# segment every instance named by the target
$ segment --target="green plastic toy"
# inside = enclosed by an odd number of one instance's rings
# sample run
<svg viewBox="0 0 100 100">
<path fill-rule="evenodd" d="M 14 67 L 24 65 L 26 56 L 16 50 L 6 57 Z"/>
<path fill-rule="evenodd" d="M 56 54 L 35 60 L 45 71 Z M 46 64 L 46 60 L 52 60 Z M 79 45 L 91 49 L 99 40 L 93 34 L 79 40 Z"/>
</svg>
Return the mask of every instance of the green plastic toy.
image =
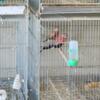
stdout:
<svg viewBox="0 0 100 100">
<path fill-rule="evenodd" d="M 78 60 L 68 60 L 67 65 L 71 67 L 76 67 L 78 64 Z"/>
</svg>

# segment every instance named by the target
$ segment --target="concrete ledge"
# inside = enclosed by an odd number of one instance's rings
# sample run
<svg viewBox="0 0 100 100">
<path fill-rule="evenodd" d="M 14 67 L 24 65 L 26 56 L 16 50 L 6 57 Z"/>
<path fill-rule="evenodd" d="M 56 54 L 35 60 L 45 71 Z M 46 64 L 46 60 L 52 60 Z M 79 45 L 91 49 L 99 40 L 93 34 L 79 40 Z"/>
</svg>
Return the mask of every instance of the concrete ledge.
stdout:
<svg viewBox="0 0 100 100">
<path fill-rule="evenodd" d="M 0 13 L 1 17 L 3 15 L 23 15 L 25 11 L 25 6 L 0 6 Z"/>
</svg>

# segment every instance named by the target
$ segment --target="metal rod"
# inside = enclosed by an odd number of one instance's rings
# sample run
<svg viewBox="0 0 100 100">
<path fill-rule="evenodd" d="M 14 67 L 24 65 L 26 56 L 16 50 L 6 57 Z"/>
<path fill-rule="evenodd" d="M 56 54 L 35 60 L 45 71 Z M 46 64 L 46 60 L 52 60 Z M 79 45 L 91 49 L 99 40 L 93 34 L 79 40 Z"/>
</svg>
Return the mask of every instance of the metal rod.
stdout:
<svg viewBox="0 0 100 100">
<path fill-rule="evenodd" d="M 56 93 L 57 97 L 58 95 L 59 100 L 63 100 L 60 95 L 58 91 L 55 86 L 51 80 L 49 80 L 50 83 Z"/>
<path fill-rule="evenodd" d="M 59 50 L 58 50 L 63 59 L 64 59 L 65 63 L 67 62 L 67 58 L 64 54 L 60 48 Z"/>
</svg>

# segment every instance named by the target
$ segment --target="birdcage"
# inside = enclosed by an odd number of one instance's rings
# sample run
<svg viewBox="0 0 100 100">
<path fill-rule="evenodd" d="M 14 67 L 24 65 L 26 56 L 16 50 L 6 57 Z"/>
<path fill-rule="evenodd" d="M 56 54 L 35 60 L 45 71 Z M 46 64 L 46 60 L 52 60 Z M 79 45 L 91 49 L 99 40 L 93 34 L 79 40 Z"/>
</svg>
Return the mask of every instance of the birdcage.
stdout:
<svg viewBox="0 0 100 100">
<path fill-rule="evenodd" d="M 0 0 L 0 4 L 1 6 L 4 5 L 10 5 L 8 6 L 17 5 L 24 5 L 28 3 L 28 0 Z"/>
<path fill-rule="evenodd" d="M 86 17 L 81 16 L 83 17 L 45 17 L 40 19 L 41 21 L 41 41 L 40 66 L 40 96 L 41 100 L 99 100 L 100 98 L 100 76 L 99 72 L 100 68 L 100 60 L 99 62 L 100 56 L 100 18 L 98 17 Z M 69 45 L 71 41 L 77 41 L 78 45 L 78 62 L 79 63 L 74 66 L 68 65 L 69 57 Z M 59 44 L 54 37 L 50 38 L 51 35 L 55 33 L 55 29 L 56 27 L 60 35 L 66 36 L 66 38 L 64 42 L 61 46 L 57 46 L 55 45 Z"/>
<path fill-rule="evenodd" d="M 70 5 L 68 6 L 73 5 L 90 5 L 90 6 L 94 5 L 98 5 L 100 2 L 99 0 L 41 0 L 41 2 L 45 5 L 63 5 L 61 4 L 66 5 Z"/>
<path fill-rule="evenodd" d="M 19 18 L 16 14 L 16 16 L 12 15 L 5 15 L 0 17 L 0 92 L 2 89 L 6 91 L 7 97 L 6 99 L 1 99 L 4 100 L 27 100 L 28 94 L 27 96 L 28 90 L 27 86 L 28 70 L 28 25 L 27 27 L 28 23 L 27 17 L 26 17 L 23 15 L 19 15 Z"/>
<path fill-rule="evenodd" d="M 13 13 L 8 11 L 9 14 L 7 15 L 2 14 L 0 18 L 0 98 L 1 100 L 2 90 L 4 94 L 6 90 L 7 100 L 27 100 L 28 98 L 28 92 L 30 96 L 30 100 L 33 100 L 33 98 L 37 98 L 34 100 L 38 100 L 39 90 L 38 88 L 39 84 L 39 77 L 38 59 L 39 61 L 38 56 L 35 55 L 37 54 L 39 49 L 36 49 L 40 46 L 35 44 L 38 42 L 39 43 L 37 39 L 37 34 L 35 34 L 37 29 L 32 29 L 34 25 L 37 28 L 36 23 L 38 26 L 38 24 L 34 17 L 32 12 L 30 10 L 30 12 L 27 16 L 27 13 L 25 14 L 21 12 L 15 12 L 16 14 Z M 20 11 L 22 10 L 21 8 Z M 34 24 L 33 22 L 34 20 Z M 6 100 L 5 98 L 4 100 Z"/>
</svg>

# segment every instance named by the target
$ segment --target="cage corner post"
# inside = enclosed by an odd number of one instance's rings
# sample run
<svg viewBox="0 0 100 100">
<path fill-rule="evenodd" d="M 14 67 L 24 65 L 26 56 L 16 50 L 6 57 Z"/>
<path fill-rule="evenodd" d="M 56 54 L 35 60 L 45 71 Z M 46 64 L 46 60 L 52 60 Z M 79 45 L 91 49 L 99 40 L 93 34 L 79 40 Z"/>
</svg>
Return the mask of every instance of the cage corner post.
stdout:
<svg viewBox="0 0 100 100">
<path fill-rule="evenodd" d="M 29 71 L 28 76 L 28 83 L 29 95 L 29 99 L 31 100 L 35 99 L 33 100 L 40 100 L 39 97 L 39 68 L 40 64 L 39 66 L 40 60 L 40 31 L 39 24 L 40 26 L 39 19 L 31 12 L 30 11 L 29 20 L 29 26 L 28 30 L 29 34 L 28 33 L 29 39 L 28 38 L 29 48 L 28 52 L 29 56 L 29 66 L 28 73 Z"/>
</svg>

